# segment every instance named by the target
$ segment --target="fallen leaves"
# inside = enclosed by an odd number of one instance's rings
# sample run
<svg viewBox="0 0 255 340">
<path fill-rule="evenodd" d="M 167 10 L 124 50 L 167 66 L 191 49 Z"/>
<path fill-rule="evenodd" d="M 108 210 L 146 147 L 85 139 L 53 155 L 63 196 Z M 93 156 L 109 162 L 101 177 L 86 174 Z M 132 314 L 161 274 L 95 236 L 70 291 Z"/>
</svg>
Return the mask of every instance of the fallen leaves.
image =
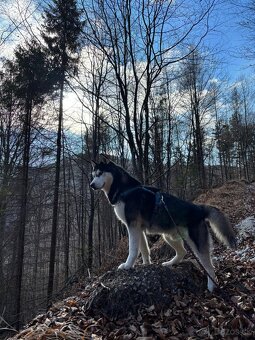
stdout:
<svg viewBox="0 0 255 340">
<path fill-rule="evenodd" d="M 254 338 L 255 330 L 252 324 L 242 315 L 226 300 L 221 296 L 220 292 L 211 295 L 205 288 L 207 278 L 190 263 L 185 263 L 169 271 L 166 267 L 156 266 L 141 266 L 129 273 L 112 271 L 96 279 L 86 286 L 84 290 L 64 300 L 53 305 L 46 314 L 41 314 L 31 321 L 23 331 L 12 339 L 42 340 L 51 339 L 65 339 L 69 340 L 80 339 L 108 340 L 138 339 L 142 340 L 157 339 L 165 340 L 170 339 L 218 339 L 223 338 L 235 339 Z M 215 248 L 216 270 L 220 284 L 233 303 L 255 320 L 254 269 L 248 258 L 255 255 L 253 236 L 244 240 L 239 240 L 239 251 L 224 250 L 226 256 L 222 256 L 223 247 Z M 106 303 L 109 308 L 114 308 L 122 314 L 123 308 L 128 312 L 125 317 L 119 317 L 114 314 L 114 319 L 107 315 Z M 188 290 L 190 282 L 186 276 L 190 276 L 193 283 L 193 288 Z M 100 303 L 93 309 L 90 303 L 95 302 Z M 159 295 L 166 299 L 158 304 Z M 194 284 L 193 275 L 197 279 L 198 283 Z M 200 285 L 196 290 L 194 285 Z M 102 299 L 97 298 L 102 294 Z M 150 298 L 153 304 L 149 304 Z M 131 310 L 131 304 L 135 305 Z"/>
<path fill-rule="evenodd" d="M 213 256 L 220 287 L 213 295 L 206 290 L 206 279 L 203 273 L 188 261 L 171 269 L 159 265 L 149 266 L 140 266 L 128 272 L 112 270 L 101 276 L 95 278 L 86 284 L 84 288 L 66 299 L 56 303 L 44 314 L 40 314 L 29 323 L 24 330 L 11 339 L 43 340 L 50 339 L 85 340 L 89 339 L 98 340 L 104 339 L 113 340 L 151 340 L 155 339 L 170 340 L 186 339 L 190 340 L 205 339 L 255 339 L 255 326 L 245 317 L 246 313 L 255 323 L 255 238 L 254 229 L 255 193 L 255 184 L 232 182 L 222 187 L 209 192 L 199 199 L 201 203 L 216 204 L 229 214 L 232 220 L 239 222 L 242 218 L 247 217 L 237 227 L 240 231 L 238 239 L 238 247 L 236 251 L 227 249 L 220 245 L 216 245 Z M 160 239 L 152 248 L 152 256 L 155 262 L 162 262 L 169 259 L 170 252 Z M 232 204 L 234 200 L 239 200 L 237 205 Z"/>
</svg>

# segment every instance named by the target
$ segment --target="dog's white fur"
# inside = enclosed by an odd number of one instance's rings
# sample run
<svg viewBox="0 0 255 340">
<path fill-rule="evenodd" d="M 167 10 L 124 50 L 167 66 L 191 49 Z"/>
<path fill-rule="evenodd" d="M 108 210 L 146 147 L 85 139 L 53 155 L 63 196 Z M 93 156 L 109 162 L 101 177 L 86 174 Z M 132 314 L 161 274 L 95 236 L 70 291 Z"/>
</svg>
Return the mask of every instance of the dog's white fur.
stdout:
<svg viewBox="0 0 255 340">
<path fill-rule="evenodd" d="M 121 202 L 117 204 L 114 207 L 114 211 L 118 219 L 121 221 L 127 226 L 127 223 L 125 217 L 125 206 L 124 202 Z"/>
</svg>

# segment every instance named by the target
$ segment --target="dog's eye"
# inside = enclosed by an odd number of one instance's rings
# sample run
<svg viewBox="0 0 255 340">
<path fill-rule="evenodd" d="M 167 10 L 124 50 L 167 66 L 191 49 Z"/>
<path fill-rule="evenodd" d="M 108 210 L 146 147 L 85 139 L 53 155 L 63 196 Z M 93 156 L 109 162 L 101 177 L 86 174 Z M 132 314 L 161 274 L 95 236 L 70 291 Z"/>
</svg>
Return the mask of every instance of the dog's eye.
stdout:
<svg viewBox="0 0 255 340">
<path fill-rule="evenodd" d="M 97 173 L 97 177 L 99 177 L 104 173 L 102 171 L 98 171 Z"/>
</svg>

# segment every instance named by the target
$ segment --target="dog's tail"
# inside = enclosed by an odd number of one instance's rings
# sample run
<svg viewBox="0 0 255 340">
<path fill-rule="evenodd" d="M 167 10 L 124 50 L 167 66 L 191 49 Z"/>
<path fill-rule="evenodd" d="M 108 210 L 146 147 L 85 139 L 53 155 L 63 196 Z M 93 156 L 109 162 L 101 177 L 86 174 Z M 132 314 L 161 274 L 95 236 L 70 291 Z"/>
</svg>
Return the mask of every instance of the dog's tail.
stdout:
<svg viewBox="0 0 255 340">
<path fill-rule="evenodd" d="M 214 207 L 208 206 L 204 206 L 206 213 L 206 218 L 205 218 L 209 223 L 216 237 L 226 245 L 232 248 L 236 248 L 236 239 L 234 231 L 229 221 L 225 215 L 218 209 Z"/>
</svg>

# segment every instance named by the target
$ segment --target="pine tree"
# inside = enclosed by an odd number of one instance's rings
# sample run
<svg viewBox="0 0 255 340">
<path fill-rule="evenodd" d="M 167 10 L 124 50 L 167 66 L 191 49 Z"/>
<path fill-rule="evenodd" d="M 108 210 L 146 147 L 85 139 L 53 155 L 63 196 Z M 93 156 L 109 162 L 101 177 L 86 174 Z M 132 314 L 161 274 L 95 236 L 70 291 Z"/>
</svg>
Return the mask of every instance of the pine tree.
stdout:
<svg viewBox="0 0 255 340">
<path fill-rule="evenodd" d="M 47 45 L 50 58 L 51 58 L 55 71 L 56 80 L 59 92 L 58 128 L 57 135 L 57 143 L 56 166 L 54 190 L 53 215 L 52 222 L 52 231 L 50 257 L 49 271 L 48 292 L 48 301 L 50 300 L 53 292 L 54 274 L 57 235 L 58 217 L 59 192 L 61 159 L 62 136 L 63 114 L 63 100 L 65 84 L 68 77 L 77 72 L 78 56 L 80 45 L 79 37 L 82 30 L 83 24 L 80 18 L 80 12 L 78 8 L 76 0 L 53 0 L 44 13 L 44 21 L 45 19 L 43 37 Z"/>
<path fill-rule="evenodd" d="M 30 158 L 31 136 L 31 131 L 32 111 L 35 106 L 42 103 L 49 92 L 51 92 L 53 83 L 51 81 L 49 65 L 44 52 L 40 45 L 36 41 L 32 41 L 27 47 L 18 47 L 15 53 L 15 60 L 13 66 L 14 77 L 13 81 L 14 87 L 14 94 L 17 99 L 21 111 L 20 116 L 22 127 L 22 139 L 21 143 L 22 151 L 22 158 L 20 175 L 21 181 L 20 191 L 21 190 L 18 237 L 17 248 L 17 259 L 16 264 L 17 268 L 16 275 L 16 313 L 17 317 L 16 324 L 16 328 L 19 329 L 20 321 L 21 302 L 22 282 L 24 257 L 25 235 L 25 231 L 27 215 L 28 188 L 29 180 L 29 166 Z"/>
</svg>

